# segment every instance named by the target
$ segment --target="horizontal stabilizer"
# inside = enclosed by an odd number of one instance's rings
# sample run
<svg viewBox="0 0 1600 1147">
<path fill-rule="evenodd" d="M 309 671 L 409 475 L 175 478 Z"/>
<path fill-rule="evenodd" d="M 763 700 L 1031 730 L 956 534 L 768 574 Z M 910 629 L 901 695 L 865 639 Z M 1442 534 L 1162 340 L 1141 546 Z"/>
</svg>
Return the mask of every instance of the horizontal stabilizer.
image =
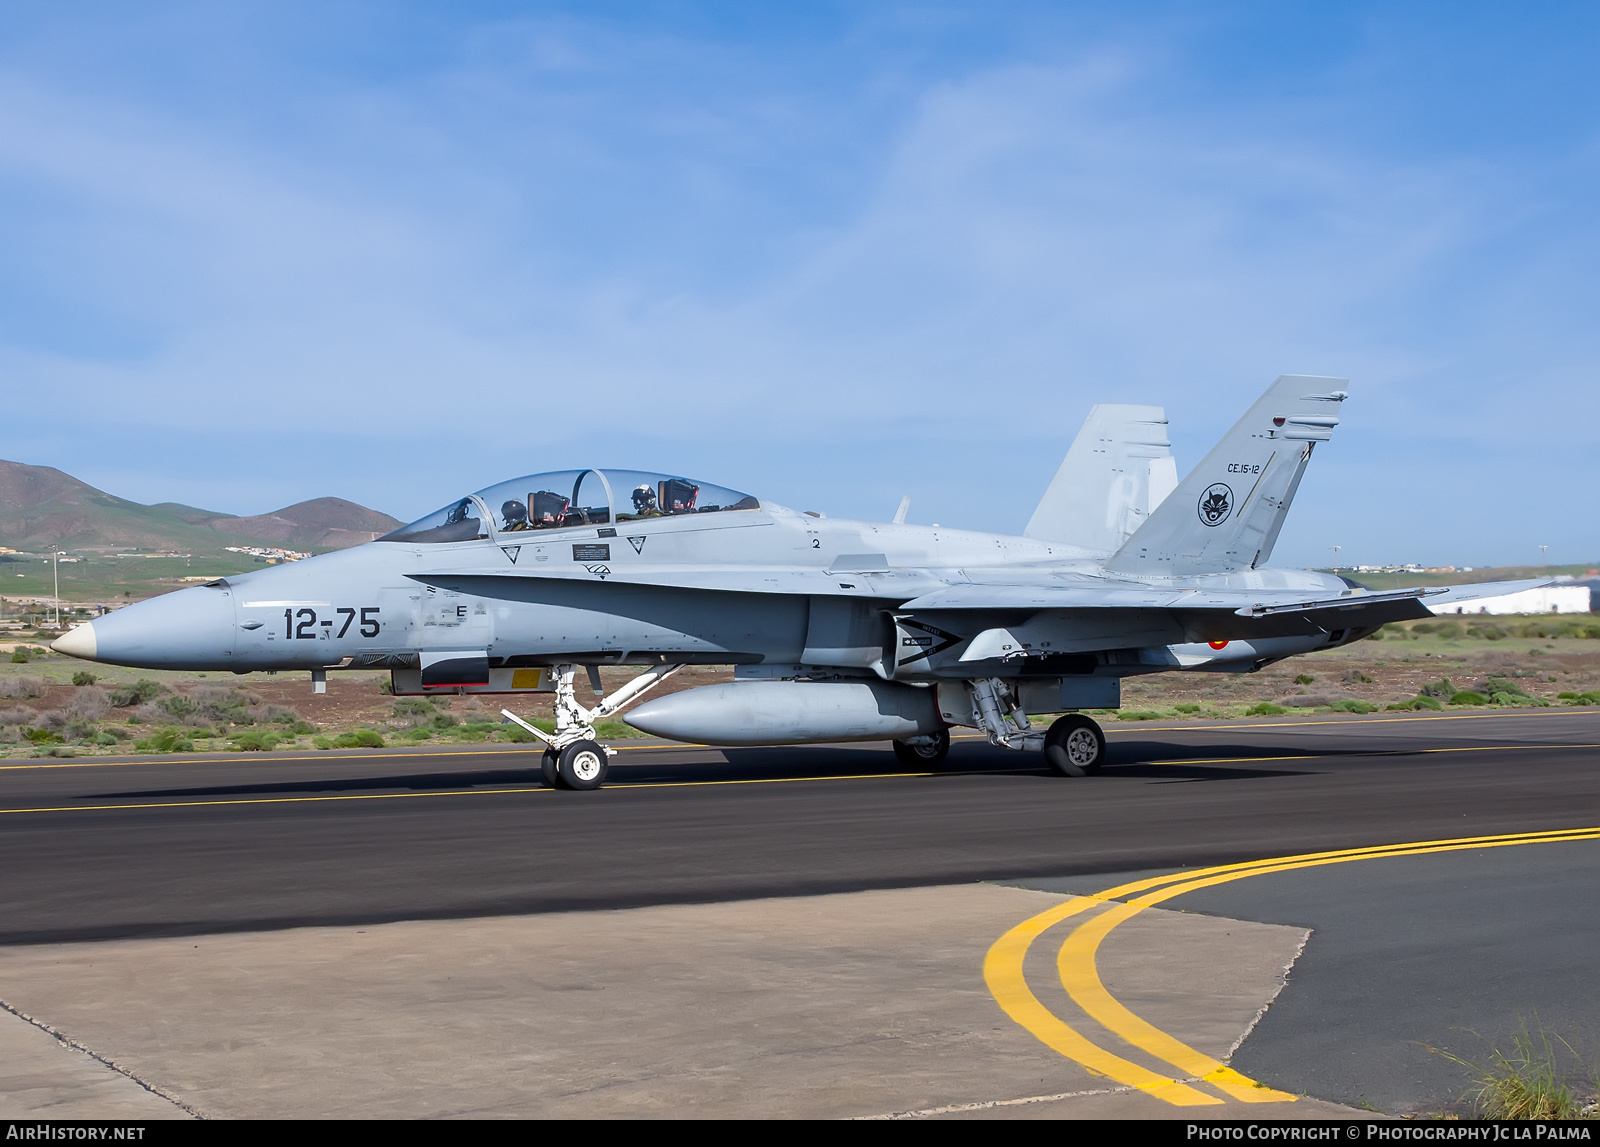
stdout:
<svg viewBox="0 0 1600 1147">
<path fill-rule="evenodd" d="M 1526 579 L 1514 581 L 1479 583 L 1445 587 L 1429 594 L 1428 604 L 1436 613 L 1440 608 L 1477 600 L 1503 596 L 1527 590 L 1542 588 L 1559 583 L 1549 579 Z"/>
</svg>

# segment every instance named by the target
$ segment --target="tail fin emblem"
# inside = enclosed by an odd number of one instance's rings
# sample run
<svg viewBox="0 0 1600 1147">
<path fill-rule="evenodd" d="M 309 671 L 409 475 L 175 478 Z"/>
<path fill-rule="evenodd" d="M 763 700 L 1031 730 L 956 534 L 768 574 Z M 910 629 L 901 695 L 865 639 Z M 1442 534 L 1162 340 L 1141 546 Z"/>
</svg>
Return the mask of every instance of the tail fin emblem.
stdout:
<svg viewBox="0 0 1600 1147">
<path fill-rule="evenodd" d="M 1208 527 L 1214 527 L 1223 523 L 1229 516 L 1233 507 L 1233 492 L 1227 484 L 1215 483 L 1207 488 L 1201 495 L 1198 505 L 1198 511 L 1201 522 Z"/>
</svg>

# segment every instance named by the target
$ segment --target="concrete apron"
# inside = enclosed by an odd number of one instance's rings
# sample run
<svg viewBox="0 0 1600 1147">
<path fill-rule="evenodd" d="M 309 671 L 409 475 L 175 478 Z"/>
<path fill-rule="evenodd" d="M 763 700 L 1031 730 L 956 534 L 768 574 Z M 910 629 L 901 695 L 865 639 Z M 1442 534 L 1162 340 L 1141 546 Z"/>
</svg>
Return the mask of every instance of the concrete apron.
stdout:
<svg viewBox="0 0 1600 1147">
<path fill-rule="evenodd" d="M 1103 1078 L 1051 1050 L 1000 1010 L 983 981 L 984 954 L 1000 934 L 1065 897 L 989 884 L 682 906 L 0 949 L 0 1112 L 0 1117 L 92 1118 L 213 1117 L 975 1117 L 1317 1118 L 1367 1114 L 1315 1101 L 1180 1108 Z M 1135 1013 L 1198 1050 L 1225 1059 L 1278 991 L 1307 934 L 1300 929 L 1150 909 L 1114 930 L 1097 961 L 1104 984 Z M 1037 941 L 1026 965 L 1027 983 L 1045 1006 L 1108 1051 L 1171 1072 L 1078 1013 L 1053 973 L 1059 930 Z M 71 1050 L 38 1023 L 85 1050 Z"/>
</svg>

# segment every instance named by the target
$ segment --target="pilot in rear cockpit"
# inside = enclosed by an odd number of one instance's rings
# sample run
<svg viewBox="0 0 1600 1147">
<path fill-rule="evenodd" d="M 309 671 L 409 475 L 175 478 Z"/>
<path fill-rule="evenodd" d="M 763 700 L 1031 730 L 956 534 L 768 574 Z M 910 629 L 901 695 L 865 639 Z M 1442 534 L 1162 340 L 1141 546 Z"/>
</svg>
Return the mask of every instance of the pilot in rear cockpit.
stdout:
<svg viewBox="0 0 1600 1147">
<path fill-rule="evenodd" d="M 506 524 L 501 528 L 506 532 L 526 531 L 531 528 L 528 519 L 527 507 L 522 502 L 516 499 L 512 499 L 505 502 L 501 508 L 501 516 Z"/>
<path fill-rule="evenodd" d="M 632 500 L 636 516 L 641 517 L 660 516 L 660 511 L 657 504 L 657 497 L 654 488 L 649 484 L 639 484 L 632 493 Z"/>
</svg>

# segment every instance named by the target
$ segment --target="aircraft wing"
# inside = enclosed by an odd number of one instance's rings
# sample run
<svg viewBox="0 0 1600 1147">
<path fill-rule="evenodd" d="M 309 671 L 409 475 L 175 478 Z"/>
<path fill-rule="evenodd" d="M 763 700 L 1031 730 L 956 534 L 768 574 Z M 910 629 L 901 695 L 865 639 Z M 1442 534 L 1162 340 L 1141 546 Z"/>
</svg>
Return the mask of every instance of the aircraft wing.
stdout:
<svg viewBox="0 0 1600 1147">
<path fill-rule="evenodd" d="M 1434 616 L 1422 599 L 1464 601 L 1528 589 L 1546 582 L 1506 582 L 1457 587 L 1421 587 L 1379 592 L 1355 590 L 1332 597 L 1313 597 L 1293 591 L 1133 588 L 1111 584 L 1096 586 L 1079 581 L 1072 584 L 993 585 L 977 584 L 948 585 L 903 604 L 904 612 L 980 611 L 1051 613 L 1076 616 L 1083 620 L 1118 610 L 1128 625 L 1136 627 L 1138 615 L 1158 611 L 1169 615 L 1193 641 L 1232 640 L 1316 634 L 1341 629 L 1366 629 L 1396 621 L 1420 619 Z"/>
<path fill-rule="evenodd" d="M 1376 593 L 1354 592 L 1330 598 L 1311 598 L 1292 592 L 1155 588 L 1129 588 L 1124 586 L 963 584 L 946 586 L 903 604 L 907 611 L 997 609 L 1106 609 L 1220 610 L 1235 613 L 1242 617 L 1261 617 L 1273 614 L 1359 607 L 1389 602 L 1415 601 L 1431 591 L 1422 588 Z"/>
<path fill-rule="evenodd" d="M 1340 629 L 1374 628 L 1386 623 L 1434 616 L 1422 599 L 1465 601 L 1549 584 L 1538 580 L 1449 587 L 1421 587 L 1379 592 L 1355 590 L 1332 597 L 1312 597 L 1301 591 L 1180 588 L 1074 576 L 1069 581 L 1042 570 L 855 570 L 838 568 L 723 566 L 610 566 L 596 563 L 534 569 L 487 568 L 410 573 L 407 577 L 426 584 L 494 596 L 518 596 L 511 587 L 532 582 L 626 585 L 718 592 L 859 597 L 899 600 L 897 613 L 918 614 L 948 612 L 1053 613 L 1112 619 L 1136 629 L 1155 613 L 1178 623 L 1191 640 L 1230 640 L 1312 634 Z"/>
</svg>

